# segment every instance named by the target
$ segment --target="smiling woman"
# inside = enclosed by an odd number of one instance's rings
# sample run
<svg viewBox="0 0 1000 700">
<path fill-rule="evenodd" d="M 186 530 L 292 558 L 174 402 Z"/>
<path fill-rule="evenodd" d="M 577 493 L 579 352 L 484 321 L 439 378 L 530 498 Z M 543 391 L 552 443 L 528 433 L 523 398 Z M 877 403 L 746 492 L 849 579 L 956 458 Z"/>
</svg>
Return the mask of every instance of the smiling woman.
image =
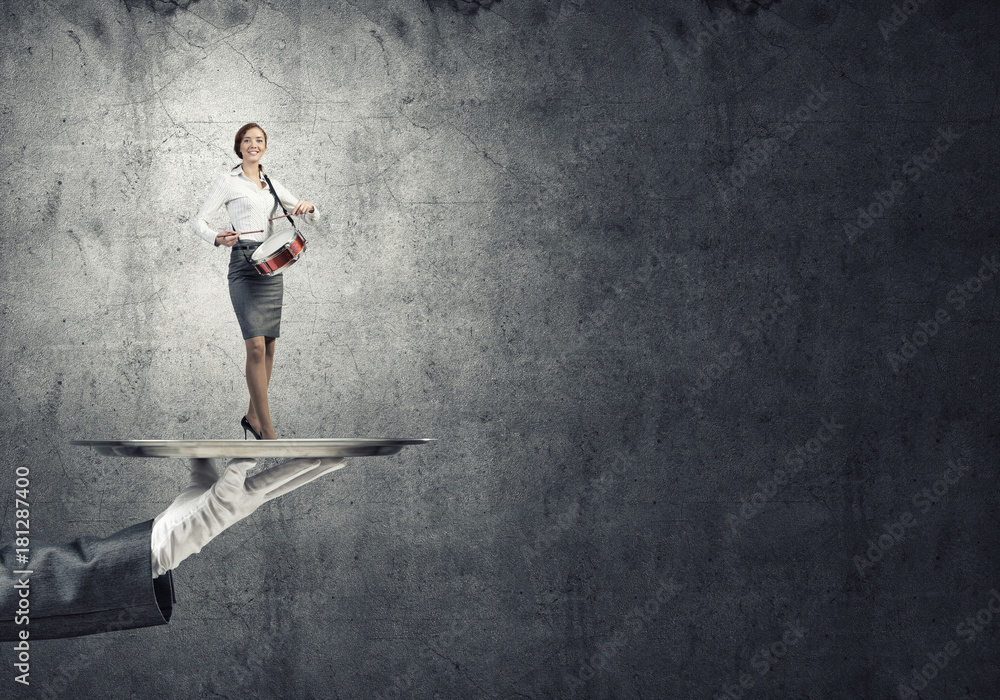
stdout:
<svg viewBox="0 0 1000 700">
<path fill-rule="evenodd" d="M 249 409 L 240 422 L 245 438 L 248 430 L 258 439 L 277 439 L 270 416 L 267 392 L 272 372 L 276 340 L 279 336 L 283 295 L 283 278 L 281 272 L 264 275 L 252 263 L 253 252 L 275 233 L 272 218 L 286 219 L 277 212 L 291 210 L 287 217 L 302 216 L 307 223 L 315 223 L 319 216 L 312 202 L 298 199 L 278 182 L 265 174 L 260 162 L 267 149 L 267 134 L 257 123 L 248 123 L 239 129 L 234 140 L 234 151 L 243 162 L 215 179 L 203 205 L 192 223 L 195 232 L 210 243 L 231 248 L 228 278 L 230 295 L 246 346 L 246 380 L 250 396 Z M 232 225 L 232 230 L 216 232 L 206 220 L 225 205 Z"/>
</svg>

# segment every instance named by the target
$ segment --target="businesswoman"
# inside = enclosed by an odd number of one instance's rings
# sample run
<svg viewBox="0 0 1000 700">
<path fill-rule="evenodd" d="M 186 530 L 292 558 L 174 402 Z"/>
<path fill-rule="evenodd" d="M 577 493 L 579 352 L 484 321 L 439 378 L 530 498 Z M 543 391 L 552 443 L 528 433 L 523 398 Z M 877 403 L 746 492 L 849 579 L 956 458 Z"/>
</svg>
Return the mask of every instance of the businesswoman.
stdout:
<svg viewBox="0 0 1000 700">
<path fill-rule="evenodd" d="M 195 232 L 208 242 L 231 248 L 228 277 L 230 296 L 246 345 L 246 380 L 250 397 L 248 411 L 240 422 L 245 437 L 248 430 L 258 439 L 277 439 L 270 416 L 267 392 L 272 372 L 276 340 L 279 336 L 283 291 L 283 277 L 280 273 L 269 276 L 259 274 L 249 260 L 254 250 L 273 233 L 273 223 L 269 219 L 283 214 L 277 199 L 292 216 L 302 216 L 306 223 L 315 223 L 320 216 L 311 202 L 298 199 L 273 178 L 265 174 L 261 161 L 267 149 L 267 134 L 257 123 L 248 123 L 239 129 L 234 140 L 234 150 L 243 163 L 219 175 L 212 184 L 205 202 L 192 223 Z M 224 205 L 227 210 L 233 230 L 217 232 L 206 221 Z"/>
</svg>

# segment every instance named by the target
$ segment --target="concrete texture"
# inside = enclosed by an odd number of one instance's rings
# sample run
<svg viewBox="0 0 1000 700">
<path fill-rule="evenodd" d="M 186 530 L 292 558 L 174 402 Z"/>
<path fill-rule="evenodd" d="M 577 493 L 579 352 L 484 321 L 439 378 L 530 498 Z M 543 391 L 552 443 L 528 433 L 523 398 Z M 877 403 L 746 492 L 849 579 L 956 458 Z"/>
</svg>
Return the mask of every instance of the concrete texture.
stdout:
<svg viewBox="0 0 1000 700">
<path fill-rule="evenodd" d="M 955 0 L 900 3 L 815 0 L 749 3 L 594 0 L 337 0 L 270 3 L 251 0 L 4 1 L 2 31 L 3 293 L 3 540 L 13 537 L 14 466 L 31 467 L 32 537 L 53 540 L 108 533 L 158 514 L 185 480 L 181 461 L 106 458 L 67 444 L 77 438 L 235 438 L 245 406 L 242 344 L 226 291 L 226 255 L 189 234 L 188 225 L 215 174 L 230 164 L 234 130 L 251 119 L 268 129 L 270 171 L 324 212 L 306 260 L 290 270 L 271 401 L 280 437 L 433 436 L 441 441 L 388 458 L 359 459 L 324 482 L 267 505 L 178 568 L 179 604 L 169 627 L 36 644 L 29 689 L 13 684 L 13 650 L 0 649 L 5 697 L 124 698 L 892 698 L 1000 698 L 1000 623 L 988 606 L 998 586 L 997 413 L 998 104 L 996 6 Z"/>
</svg>

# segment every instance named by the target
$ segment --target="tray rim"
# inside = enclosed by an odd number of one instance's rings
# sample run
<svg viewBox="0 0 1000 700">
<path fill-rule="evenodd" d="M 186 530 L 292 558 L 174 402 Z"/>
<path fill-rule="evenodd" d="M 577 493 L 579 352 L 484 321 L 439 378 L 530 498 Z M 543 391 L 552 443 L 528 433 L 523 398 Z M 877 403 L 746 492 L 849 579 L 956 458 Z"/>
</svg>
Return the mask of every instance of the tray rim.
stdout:
<svg viewBox="0 0 1000 700">
<path fill-rule="evenodd" d="M 261 441 L 252 441 L 241 439 L 196 439 L 163 439 L 141 440 L 126 439 L 88 440 L 71 440 L 69 444 L 84 446 L 111 445 L 127 445 L 132 446 L 181 444 L 194 443 L 207 443 L 215 445 L 225 443 L 245 444 L 264 443 L 274 444 L 295 443 L 299 444 L 306 443 L 331 444 L 342 443 L 387 444 L 424 444 L 438 440 L 434 438 L 295 438 Z"/>
<path fill-rule="evenodd" d="M 251 441 L 236 439 L 210 439 L 108 440 L 72 440 L 69 444 L 93 448 L 100 454 L 107 456 L 186 459 L 193 458 L 211 458 L 215 459 L 236 458 L 291 458 L 389 456 L 398 453 L 406 446 L 427 444 L 435 438 L 291 438 L 272 441 Z"/>
</svg>

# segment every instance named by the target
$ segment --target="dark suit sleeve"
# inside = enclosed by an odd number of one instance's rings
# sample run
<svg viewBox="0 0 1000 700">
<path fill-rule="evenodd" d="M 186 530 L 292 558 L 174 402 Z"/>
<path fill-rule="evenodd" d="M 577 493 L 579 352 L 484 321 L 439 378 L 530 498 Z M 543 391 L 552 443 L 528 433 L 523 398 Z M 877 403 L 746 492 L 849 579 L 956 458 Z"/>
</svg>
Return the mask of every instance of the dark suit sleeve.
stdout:
<svg viewBox="0 0 1000 700">
<path fill-rule="evenodd" d="M 152 579 L 150 541 L 152 524 L 151 520 L 120 531 L 106 538 L 82 537 L 62 545 L 52 545 L 31 541 L 30 560 L 26 565 L 17 563 L 14 544 L 0 546 L 0 641 L 16 641 L 21 630 L 29 630 L 29 640 L 69 637 L 165 624 L 170 620 L 174 599 L 171 573 Z M 32 571 L 30 574 L 14 574 L 16 570 Z M 28 625 L 23 624 L 23 615 L 28 617 Z"/>
</svg>

